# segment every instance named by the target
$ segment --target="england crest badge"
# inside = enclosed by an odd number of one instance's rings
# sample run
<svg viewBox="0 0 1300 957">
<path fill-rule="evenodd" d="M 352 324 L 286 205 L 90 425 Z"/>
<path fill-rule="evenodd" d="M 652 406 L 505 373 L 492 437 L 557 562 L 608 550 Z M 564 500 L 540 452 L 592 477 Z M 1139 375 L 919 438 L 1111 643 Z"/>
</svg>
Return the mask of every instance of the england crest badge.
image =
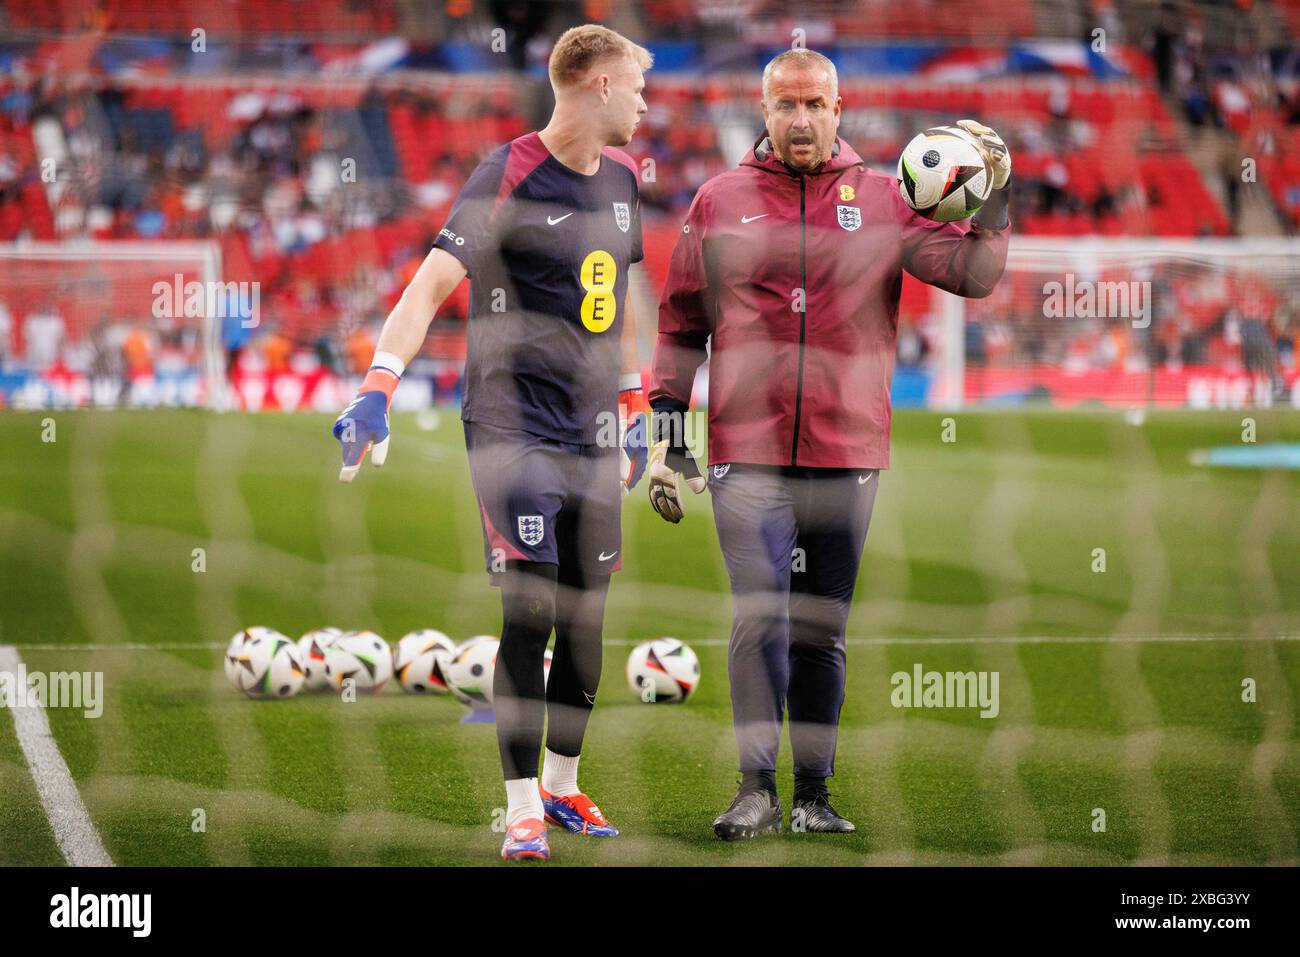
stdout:
<svg viewBox="0 0 1300 957">
<path fill-rule="evenodd" d="M 630 209 L 628 203 L 613 202 L 616 223 L 618 227 L 622 232 L 627 233 L 630 227 Z"/>
<path fill-rule="evenodd" d="M 518 531 L 520 540 L 527 546 L 534 547 L 542 542 L 544 535 L 544 520 L 542 515 L 538 514 L 531 515 L 521 515 L 517 517 Z"/>
<path fill-rule="evenodd" d="M 851 206 L 837 205 L 837 213 L 839 225 L 847 231 L 855 231 L 859 229 L 862 223 L 861 212 L 859 208 Z"/>
</svg>

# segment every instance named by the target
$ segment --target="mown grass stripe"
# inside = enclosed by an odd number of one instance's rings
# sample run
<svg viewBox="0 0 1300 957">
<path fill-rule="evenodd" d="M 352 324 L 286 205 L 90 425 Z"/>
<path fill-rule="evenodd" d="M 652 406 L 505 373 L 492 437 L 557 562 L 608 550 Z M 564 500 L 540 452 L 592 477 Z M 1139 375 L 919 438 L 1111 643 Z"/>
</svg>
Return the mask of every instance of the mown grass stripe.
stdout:
<svg viewBox="0 0 1300 957">
<path fill-rule="evenodd" d="M 70 586 L 67 598 L 82 622 L 83 631 L 98 645 L 111 645 L 127 641 L 130 635 L 120 606 L 104 580 L 103 570 L 120 540 L 107 498 L 105 473 L 115 437 L 131 423 L 115 415 L 89 413 L 79 419 L 72 449 L 70 474 L 74 491 L 75 534 L 67 538 L 61 557 Z M 79 670 L 103 674 L 105 699 L 102 714 L 92 722 L 84 722 L 63 744 L 73 755 L 74 767 L 87 776 L 79 778 L 83 788 L 90 779 L 90 768 L 125 768 L 130 758 L 124 712 L 114 701 L 114 690 L 122 675 L 122 662 L 109 650 L 94 650 L 82 664 Z M 77 722 L 75 716 L 61 717 L 53 727 L 60 728 Z M 123 850 L 108 836 L 107 843 L 115 855 Z M 87 804 L 98 818 L 101 809 L 93 800 Z M 84 724 L 90 724 L 94 742 L 89 742 Z M 64 661 L 50 662 L 64 668 Z"/>
<path fill-rule="evenodd" d="M 896 761 L 899 788 L 911 814 L 914 843 L 917 850 L 936 850 L 989 856 L 1001 854 L 1009 849 L 1003 838 L 1002 809 L 989 806 L 980 783 L 980 763 L 968 755 L 959 755 L 925 741 L 921 729 L 912 724 L 908 727 L 903 748 Z"/>
<path fill-rule="evenodd" d="M 0 503 L 21 503 L 22 510 L 64 531 L 72 531 L 76 524 L 73 500 L 73 451 L 79 429 L 87 422 L 86 415 L 74 412 L 48 412 L 30 413 L 5 410 L 0 430 L 6 455 L 0 461 Z"/>
<path fill-rule="evenodd" d="M 1066 762 L 1042 749 L 1032 749 L 1020 763 L 1018 771 L 1043 823 L 1046 841 L 1071 845 L 1110 856 L 1113 863 L 1129 863 L 1137 859 L 1141 844 L 1139 831 L 1140 819 L 1133 815 L 1125 800 L 1123 783 L 1114 767 L 1088 762 Z"/>
<path fill-rule="evenodd" d="M 116 428 L 117 424 L 132 425 L 118 412 L 91 412 L 91 427 L 102 428 L 102 420 L 111 419 L 115 428 L 98 462 L 110 517 L 115 523 L 153 526 L 171 530 L 200 541 L 209 538 L 208 525 L 204 519 L 193 476 L 193 464 L 199 458 L 209 418 L 201 412 L 174 412 L 150 415 L 150 428 Z"/>
<path fill-rule="evenodd" d="M 1248 675 L 1245 650 L 1249 642 L 1243 642 L 1195 645 L 1143 644 L 1138 651 L 1142 679 L 1150 689 L 1160 712 L 1161 724 L 1169 728 L 1188 727 L 1196 728 L 1254 745 L 1261 740 L 1263 729 L 1261 710 L 1242 702 L 1242 679 Z"/>
<path fill-rule="evenodd" d="M 170 679 L 176 675 L 155 667 L 150 674 L 137 669 L 117 691 L 114 704 L 123 711 L 129 732 L 133 774 L 167 778 L 217 790 L 228 784 L 226 761 L 206 695 L 200 693 L 204 680 L 191 681 L 188 688 Z"/>
<path fill-rule="evenodd" d="M 1138 429 L 1114 419 L 1107 424 L 1115 456 L 1126 463 L 1122 521 L 1117 538 L 1133 580 L 1130 605 L 1116 626 L 1118 634 L 1159 633 L 1170 598 L 1170 567 L 1162 526 L 1156 521 L 1161 494 L 1159 468 L 1149 440 L 1150 431 Z M 1142 646 L 1111 644 L 1103 664 L 1106 688 L 1119 707 L 1126 732 L 1122 765 L 1126 785 L 1125 800 L 1142 818 L 1141 863 L 1168 862 L 1171 851 L 1170 809 L 1153 771 L 1163 744 L 1159 707 L 1152 689 L 1144 679 L 1141 663 Z"/>
<path fill-rule="evenodd" d="M 1021 643 L 1016 650 L 1027 677 L 1033 698 L 1033 722 L 1042 727 L 1089 730 L 1115 735 L 1122 733 L 1123 727 L 1115 701 L 1108 693 L 1104 678 L 1102 643 Z M 1069 694 L 1060 693 L 1063 688 L 1069 688 Z"/>
<path fill-rule="evenodd" d="M 1029 455 L 1030 439 L 1020 417 L 997 420 L 1002 427 L 988 431 L 995 450 L 994 480 L 987 497 L 971 516 L 972 563 L 989 571 L 992 596 L 983 621 L 983 631 L 1016 634 L 1030 611 L 1027 561 L 1016 545 L 1016 534 L 1040 494 Z M 1016 771 L 1020 755 L 1033 745 L 1032 692 L 1027 675 L 1013 646 L 978 645 L 980 671 L 999 675 L 998 715 L 990 720 L 995 726 L 981 757 L 986 798 L 1005 807 L 1002 836 L 1017 863 L 1039 863 L 1023 849 L 1042 846 L 1044 829 Z"/>
<path fill-rule="evenodd" d="M 1155 775 L 1167 797 L 1170 810 L 1171 851 L 1178 854 L 1205 858 L 1207 863 L 1215 859 L 1226 859 L 1246 863 L 1263 863 L 1267 858 L 1266 850 L 1259 842 L 1259 823 L 1254 802 L 1248 798 L 1250 770 L 1248 760 L 1225 762 L 1199 760 L 1191 765 L 1181 758 L 1177 760 L 1160 760 L 1155 769 Z"/>
<path fill-rule="evenodd" d="M 330 813 L 341 813 L 348 808 L 339 760 L 335 721 L 331 712 L 336 702 L 314 696 L 290 702 L 271 701 L 258 703 L 252 711 L 252 721 L 265 751 L 270 777 L 264 784 L 271 792 L 315 810 Z"/>
</svg>

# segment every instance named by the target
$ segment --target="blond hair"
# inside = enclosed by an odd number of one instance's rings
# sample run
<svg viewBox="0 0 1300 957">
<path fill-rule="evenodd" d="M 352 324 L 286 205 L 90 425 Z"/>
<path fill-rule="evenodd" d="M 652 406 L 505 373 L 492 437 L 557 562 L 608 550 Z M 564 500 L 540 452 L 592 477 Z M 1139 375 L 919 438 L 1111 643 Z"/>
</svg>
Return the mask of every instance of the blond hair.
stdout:
<svg viewBox="0 0 1300 957">
<path fill-rule="evenodd" d="M 557 89 L 571 86 L 583 80 L 594 66 L 607 61 L 627 57 L 636 62 L 642 70 L 649 70 L 654 59 L 649 51 L 610 29 L 596 24 L 587 24 L 566 30 L 557 40 L 549 58 L 548 71 L 552 85 Z"/>
<path fill-rule="evenodd" d="M 769 97 L 771 77 L 777 67 L 785 63 L 789 63 L 799 69 L 824 69 L 828 75 L 830 86 L 830 98 L 833 103 L 838 95 L 838 79 L 836 67 L 832 61 L 821 53 L 804 48 L 797 48 L 783 52 L 772 59 L 766 66 L 762 75 L 762 94 L 764 101 Z"/>
</svg>

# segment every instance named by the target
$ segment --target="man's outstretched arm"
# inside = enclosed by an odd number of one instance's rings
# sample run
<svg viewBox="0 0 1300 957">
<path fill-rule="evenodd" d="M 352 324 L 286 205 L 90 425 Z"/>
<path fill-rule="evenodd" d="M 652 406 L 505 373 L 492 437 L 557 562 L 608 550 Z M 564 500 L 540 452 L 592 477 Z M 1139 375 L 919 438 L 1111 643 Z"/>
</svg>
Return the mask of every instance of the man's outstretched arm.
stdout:
<svg viewBox="0 0 1300 957">
<path fill-rule="evenodd" d="M 384 323 L 372 363 L 357 394 L 334 423 L 333 434 L 340 443 L 343 463 L 339 476 L 340 481 L 349 482 L 355 477 L 367 449 L 371 449 L 371 461 L 378 468 L 386 461 L 389 440 L 388 411 L 393 393 L 407 365 L 419 351 L 433 316 L 468 272 L 462 262 L 442 249 L 434 248 L 430 252 Z"/>
</svg>

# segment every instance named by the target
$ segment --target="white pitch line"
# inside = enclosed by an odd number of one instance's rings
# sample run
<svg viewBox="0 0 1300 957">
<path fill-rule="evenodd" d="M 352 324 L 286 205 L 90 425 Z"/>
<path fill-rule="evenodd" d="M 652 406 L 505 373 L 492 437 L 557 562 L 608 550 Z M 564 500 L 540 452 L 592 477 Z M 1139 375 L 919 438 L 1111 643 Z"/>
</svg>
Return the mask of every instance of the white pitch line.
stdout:
<svg viewBox="0 0 1300 957">
<path fill-rule="evenodd" d="M 981 645 L 1123 643 L 1246 641 L 1300 641 L 1300 634 L 1253 636 L 1207 634 L 1203 635 L 1176 635 L 1162 636 L 1130 635 L 1094 636 L 966 636 L 847 638 L 846 643 L 851 646 L 898 645 Z M 727 647 L 728 639 L 691 639 L 686 642 L 694 647 Z M 609 646 L 633 646 L 641 642 L 624 639 L 606 639 L 603 644 Z"/>
<path fill-rule="evenodd" d="M 35 707 L 11 707 L 18 742 L 26 758 L 40 799 L 50 823 L 60 850 L 69 865 L 79 867 L 107 867 L 114 866 L 97 832 L 53 737 L 43 704 Z M 0 646 L 0 670 L 16 676 L 23 663 L 15 646 Z"/>
<path fill-rule="evenodd" d="M 1188 634 L 1184 635 L 1120 635 L 1098 636 L 994 636 L 878 639 L 884 643 L 897 644 L 934 643 L 939 644 L 985 643 L 1000 644 L 1019 644 L 1023 643 L 1048 644 L 1129 643 L 1247 641 L 1300 641 L 1300 634 L 1249 636 L 1218 634 Z M 858 639 L 856 643 L 873 643 L 876 639 Z"/>
<path fill-rule="evenodd" d="M 1180 635 L 1043 636 L 966 636 L 847 638 L 846 643 L 851 646 L 942 645 L 978 645 L 1136 643 L 1300 641 L 1300 634 L 1256 635 L 1200 634 Z M 113 651 L 176 651 L 226 648 L 228 644 L 219 642 L 166 643 L 124 643 L 89 644 L 25 643 L 20 647 L 28 650 L 48 652 L 53 651 L 84 652 Z M 729 642 L 724 638 L 687 639 L 692 647 L 726 647 Z M 605 639 L 602 645 L 614 647 L 631 647 L 640 644 L 641 640 L 623 639 Z"/>
</svg>

